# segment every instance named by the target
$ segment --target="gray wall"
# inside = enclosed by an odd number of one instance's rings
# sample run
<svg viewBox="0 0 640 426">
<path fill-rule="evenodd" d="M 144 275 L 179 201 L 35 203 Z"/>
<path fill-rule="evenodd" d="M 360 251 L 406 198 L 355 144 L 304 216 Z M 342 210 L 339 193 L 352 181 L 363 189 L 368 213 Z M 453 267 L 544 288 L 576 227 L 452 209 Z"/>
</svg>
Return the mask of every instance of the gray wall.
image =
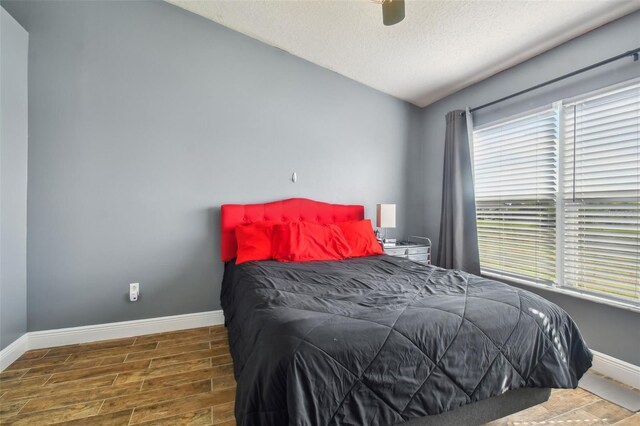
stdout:
<svg viewBox="0 0 640 426">
<path fill-rule="evenodd" d="M 26 292 L 27 278 L 26 258 L 27 228 L 27 173 L 28 91 L 27 80 L 28 34 L 4 9 L 0 8 L 0 350 L 6 347 L 26 332 L 27 324 Z"/>
<path fill-rule="evenodd" d="M 433 239 L 436 253 L 439 232 L 443 159 L 444 151 L 445 115 L 448 111 L 481 105 L 517 91 L 640 46 L 640 12 L 636 12 L 584 35 L 512 68 L 452 95 L 422 110 L 422 135 L 410 144 L 409 151 L 414 153 L 409 159 L 408 167 L 407 228 L 409 233 L 420 233 Z M 574 317 L 592 348 L 640 366 L 640 315 L 614 308 L 549 292 L 538 291 L 545 297 L 559 304 Z M 640 76 L 640 63 L 626 59 L 524 96 L 474 114 L 474 119 L 477 125 L 567 97 L 587 92 L 604 86 Z"/>
<path fill-rule="evenodd" d="M 409 132 L 408 121 L 417 108 L 163 2 L 7 2 L 1 3 L 30 32 L 29 93 L 28 330 L 37 330 L 110 322 L 218 309 L 222 264 L 219 258 L 219 206 L 224 203 L 255 203 L 300 196 L 326 201 L 365 204 L 366 214 L 374 217 L 376 202 L 397 203 L 400 215 L 405 204 L 405 169 Z M 141 299 L 135 304 L 126 300 L 129 282 L 141 282 Z M 297 171 L 298 183 L 293 185 L 288 178 Z"/>
</svg>

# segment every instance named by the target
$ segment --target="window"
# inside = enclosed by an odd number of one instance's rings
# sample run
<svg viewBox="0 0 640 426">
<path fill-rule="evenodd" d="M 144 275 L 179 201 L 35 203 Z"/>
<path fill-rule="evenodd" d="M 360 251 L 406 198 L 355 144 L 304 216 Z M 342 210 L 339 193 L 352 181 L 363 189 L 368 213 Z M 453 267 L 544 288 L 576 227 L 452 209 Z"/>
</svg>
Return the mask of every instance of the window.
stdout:
<svg viewBox="0 0 640 426">
<path fill-rule="evenodd" d="M 474 131 L 474 170 L 477 223 L 481 267 L 485 272 L 502 273 L 516 277 L 526 277 L 536 281 L 551 282 L 555 281 L 556 259 L 555 247 L 556 229 L 555 225 L 557 184 L 558 130 L 556 115 L 552 109 L 530 114 Z"/>
<path fill-rule="evenodd" d="M 480 261 L 483 273 L 523 281 L 569 288 L 578 291 L 616 299 L 638 306 L 640 301 L 640 82 L 636 81 L 577 98 L 558 102 L 545 109 L 534 111 L 474 129 L 474 168 Z"/>
</svg>

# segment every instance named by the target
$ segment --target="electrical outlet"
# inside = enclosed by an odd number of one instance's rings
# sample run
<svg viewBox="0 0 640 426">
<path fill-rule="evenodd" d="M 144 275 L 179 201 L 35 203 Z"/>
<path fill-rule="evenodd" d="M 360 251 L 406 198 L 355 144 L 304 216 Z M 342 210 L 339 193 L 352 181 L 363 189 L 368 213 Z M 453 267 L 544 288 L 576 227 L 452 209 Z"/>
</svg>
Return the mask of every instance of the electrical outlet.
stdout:
<svg viewBox="0 0 640 426">
<path fill-rule="evenodd" d="M 129 286 L 129 297 L 130 301 L 134 302 L 138 300 L 139 294 L 139 283 L 130 283 Z"/>
</svg>

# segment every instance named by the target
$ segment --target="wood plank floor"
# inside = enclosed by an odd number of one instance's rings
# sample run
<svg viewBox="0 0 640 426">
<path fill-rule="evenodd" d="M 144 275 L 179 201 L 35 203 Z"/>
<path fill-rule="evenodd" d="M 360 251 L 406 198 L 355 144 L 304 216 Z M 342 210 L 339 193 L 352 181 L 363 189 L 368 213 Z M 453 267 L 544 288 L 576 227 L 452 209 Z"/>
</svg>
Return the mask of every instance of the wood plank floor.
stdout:
<svg viewBox="0 0 640 426">
<path fill-rule="evenodd" d="M 28 351 L 0 375 L 0 425 L 33 425 L 56 424 L 82 425 L 235 425 L 233 411 L 236 386 L 228 346 L 226 330 L 221 326 L 216 326 L 114 340 Z M 550 401 L 492 423 L 491 426 L 563 424 L 640 426 L 640 416 L 602 399 L 581 389 L 553 391 Z"/>
<path fill-rule="evenodd" d="M 29 351 L 0 374 L 0 424 L 31 425 L 49 424 L 108 425 L 150 424 L 159 425 L 235 425 L 233 410 L 235 395 L 232 361 L 228 349 L 227 334 L 224 326 L 216 326 L 84 344 Z"/>
</svg>

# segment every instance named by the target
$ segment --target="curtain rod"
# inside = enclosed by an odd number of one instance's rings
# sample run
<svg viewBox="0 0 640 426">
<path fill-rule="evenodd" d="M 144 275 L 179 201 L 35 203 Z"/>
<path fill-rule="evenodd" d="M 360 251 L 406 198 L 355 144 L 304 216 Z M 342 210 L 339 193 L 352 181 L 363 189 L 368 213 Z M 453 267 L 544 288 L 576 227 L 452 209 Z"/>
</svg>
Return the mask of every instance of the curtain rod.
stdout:
<svg viewBox="0 0 640 426">
<path fill-rule="evenodd" d="M 582 73 L 599 67 L 630 56 L 633 56 L 635 62 L 640 59 L 640 48 L 634 49 L 599 62 L 558 77 L 544 82 L 496 100 L 476 107 L 469 110 L 471 113 L 510 99 L 543 87 Z"/>
</svg>

